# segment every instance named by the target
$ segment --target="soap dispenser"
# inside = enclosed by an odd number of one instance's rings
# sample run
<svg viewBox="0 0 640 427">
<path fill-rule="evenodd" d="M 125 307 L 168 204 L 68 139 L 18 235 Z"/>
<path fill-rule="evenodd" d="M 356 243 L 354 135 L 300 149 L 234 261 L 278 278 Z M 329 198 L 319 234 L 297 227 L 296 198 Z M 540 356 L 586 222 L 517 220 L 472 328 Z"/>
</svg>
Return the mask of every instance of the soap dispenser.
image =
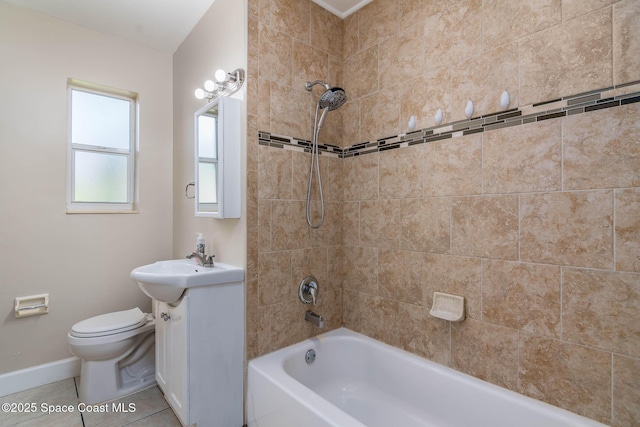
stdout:
<svg viewBox="0 0 640 427">
<path fill-rule="evenodd" d="M 197 240 L 196 244 L 197 252 L 203 256 L 205 255 L 205 245 L 203 235 L 203 233 L 197 233 Z"/>
</svg>

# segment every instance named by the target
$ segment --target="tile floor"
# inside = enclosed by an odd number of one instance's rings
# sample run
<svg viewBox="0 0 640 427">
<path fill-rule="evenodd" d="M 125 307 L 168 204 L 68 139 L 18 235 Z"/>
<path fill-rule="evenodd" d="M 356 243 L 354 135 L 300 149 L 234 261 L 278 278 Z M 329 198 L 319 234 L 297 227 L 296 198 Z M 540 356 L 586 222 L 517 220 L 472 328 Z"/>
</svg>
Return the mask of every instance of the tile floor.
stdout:
<svg viewBox="0 0 640 427">
<path fill-rule="evenodd" d="M 76 379 L 72 378 L 6 396 L 0 398 L 0 404 L 10 403 L 25 404 L 35 403 L 35 412 L 8 413 L 0 410 L 0 427 L 16 426 L 27 427 L 168 427 L 181 427 L 180 423 L 166 402 L 159 388 L 155 386 L 111 402 L 107 405 L 109 412 L 98 413 L 85 411 L 81 414 L 78 410 L 78 399 L 76 385 Z M 55 406 L 69 406 L 74 408 L 74 413 L 53 412 L 49 415 L 45 409 L 53 405 L 55 412 Z M 127 408 L 128 412 L 114 412 L 116 407 Z"/>
</svg>

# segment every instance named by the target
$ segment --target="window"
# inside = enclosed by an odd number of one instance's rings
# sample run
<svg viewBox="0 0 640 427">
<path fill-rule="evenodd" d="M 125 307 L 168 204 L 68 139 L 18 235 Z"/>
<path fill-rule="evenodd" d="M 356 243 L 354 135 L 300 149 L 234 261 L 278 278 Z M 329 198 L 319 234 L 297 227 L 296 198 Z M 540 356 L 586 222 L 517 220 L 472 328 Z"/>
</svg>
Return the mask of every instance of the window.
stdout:
<svg viewBox="0 0 640 427">
<path fill-rule="evenodd" d="M 111 89 L 70 79 L 69 86 L 69 145 L 68 190 L 67 211 L 71 213 L 76 212 L 134 212 L 136 196 L 135 192 L 136 142 L 136 105 L 137 95 L 130 92 Z"/>
</svg>

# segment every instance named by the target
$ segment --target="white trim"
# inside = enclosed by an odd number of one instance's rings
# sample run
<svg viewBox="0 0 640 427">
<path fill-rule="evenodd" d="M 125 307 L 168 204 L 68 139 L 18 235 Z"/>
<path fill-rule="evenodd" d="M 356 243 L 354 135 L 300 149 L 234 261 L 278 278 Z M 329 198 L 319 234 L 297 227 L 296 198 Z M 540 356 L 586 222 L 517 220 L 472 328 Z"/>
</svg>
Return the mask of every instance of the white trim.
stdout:
<svg viewBox="0 0 640 427">
<path fill-rule="evenodd" d="M 81 359 L 74 357 L 64 359 L 28 368 L 7 373 L 0 375 L 0 397 L 8 395 L 26 390 L 80 375 L 81 363 Z"/>
</svg>

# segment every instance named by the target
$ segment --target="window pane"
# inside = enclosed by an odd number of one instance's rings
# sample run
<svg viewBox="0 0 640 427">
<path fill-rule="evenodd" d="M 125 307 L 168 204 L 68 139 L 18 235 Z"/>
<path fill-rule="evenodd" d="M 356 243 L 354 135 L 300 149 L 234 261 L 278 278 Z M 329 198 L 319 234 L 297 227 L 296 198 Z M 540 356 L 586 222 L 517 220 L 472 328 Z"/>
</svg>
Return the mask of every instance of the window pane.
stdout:
<svg viewBox="0 0 640 427">
<path fill-rule="evenodd" d="M 80 151 L 75 151 L 74 202 L 98 202 L 127 203 L 128 172 L 127 163 L 129 156 Z"/>
<path fill-rule="evenodd" d="M 72 143 L 129 150 L 130 146 L 130 101 L 76 90 L 72 90 L 72 122 L 71 127 Z"/>
<path fill-rule="evenodd" d="M 198 153 L 199 157 L 213 158 L 217 158 L 217 117 L 202 115 L 198 117 Z"/>
<path fill-rule="evenodd" d="M 199 162 L 199 185 L 198 194 L 200 203 L 217 203 L 217 190 L 216 173 L 217 163 Z"/>
</svg>

